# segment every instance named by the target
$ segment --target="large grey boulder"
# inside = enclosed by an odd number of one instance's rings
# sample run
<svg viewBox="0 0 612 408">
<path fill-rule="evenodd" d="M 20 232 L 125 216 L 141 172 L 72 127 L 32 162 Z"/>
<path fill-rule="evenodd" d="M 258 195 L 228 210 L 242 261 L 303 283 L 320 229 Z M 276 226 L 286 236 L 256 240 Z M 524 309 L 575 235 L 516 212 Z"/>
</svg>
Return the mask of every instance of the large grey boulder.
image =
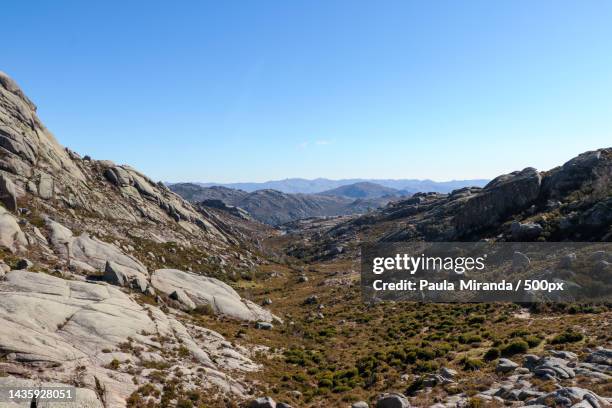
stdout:
<svg viewBox="0 0 612 408">
<path fill-rule="evenodd" d="M 4 174 L 0 174 L 0 201 L 8 210 L 13 212 L 17 210 L 17 196 L 15 186 L 11 180 Z"/>
<path fill-rule="evenodd" d="M 568 361 L 558 357 L 551 357 L 547 356 L 541 358 L 537 363 L 533 369 L 534 374 L 539 377 L 546 379 L 570 379 L 576 376 L 573 368 L 568 366 Z"/>
<path fill-rule="evenodd" d="M 511 232 L 513 240 L 521 242 L 524 241 L 530 241 L 536 239 L 543 231 L 542 226 L 536 223 L 521 223 L 516 221 L 511 224 Z"/>
<path fill-rule="evenodd" d="M 10 213 L 4 207 L 0 207 L 0 246 L 4 247 L 13 252 L 20 250 L 24 250 L 28 243 L 26 236 L 22 231 L 15 217 Z"/>
<path fill-rule="evenodd" d="M 507 215 L 515 213 L 528 207 L 538 198 L 540 192 L 541 176 L 535 168 L 527 168 L 519 172 L 515 172 L 497 177 L 489 183 L 478 193 L 467 199 L 455 217 L 454 224 L 460 236 L 472 233 L 482 229 L 499 225 Z"/>
<path fill-rule="evenodd" d="M 196 309 L 197 306 L 182 289 L 178 288 L 168 295 L 170 298 L 178 302 L 185 310 L 190 311 Z"/>
<path fill-rule="evenodd" d="M 147 268 L 137 259 L 125 253 L 114 244 L 104 242 L 85 233 L 75 237 L 70 229 L 48 218 L 46 223 L 50 233 L 50 241 L 56 251 L 67 261 L 74 265 L 87 270 L 87 266 L 93 270 L 108 273 L 107 277 L 110 282 L 117 284 L 136 278 L 140 282 L 148 277 Z M 125 276 L 128 280 L 120 278 L 118 274 Z M 111 267 L 108 272 L 107 262 Z"/>
<path fill-rule="evenodd" d="M 612 160 L 610 160 L 612 149 L 607 148 L 583 153 L 572 159 L 563 165 L 548 172 L 545 176 L 542 182 L 542 192 L 551 198 L 562 197 L 569 192 L 587 186 L 591 186 L 595 192 L 600 191 L 605 194 L 607 188 L 605 184 L 597 181 L 599 180 L 612 180 Z"/>
<path fill-rule="evenodd" d="M 588 355 L 586 359 L 587 362 L 610 366 L 612 367 L 612 349 L 608 349 L 601 347 L 596 350 Z"/>
<path fill-rule="evenodd" d="M 581 216 L 579 222 L 582 225 L 594 229 L 605 228 L 611 224 L 612 224 L 612 198 L 607 198 L 609 199 L 597 202 L 594 206 L 584 212 Z"/>
<path fill-rule="evenodd" d="M 249 402 L 248 407 L 251 408 L 276 408 L 277 406 L 276 402 L 270 397 L 260 397 L 256 399 Z"/>
<path fill-rule="evenodd" d="M 130 287 L 138 290 L 144 293 L 148 286 L 147 275 L 144 274 L 135 269 L 120 265 L 112 261 L 107 261 L 105 266 L 104 275 L 104 280 L 112 284 L 125 287 Z"/>
<path fill-rule="evenodd" d="M 151 276 L 151 285 L 159 292 L 170 295 L 180 290 L 193 303 L 183 302 L 188 308 L 193 309 L 198 306 L 209 306 L 216 313 L 236 318 L 241 320 L 270 322 L 275 318 L 272 314 L 255 303 L 241 298 L 235 290 L 228 285 L 216 279 L 174 269 L 160 269 L 153 272 Z"/>
<path fill-rule="evenodd" d="M 520 271 L 528 269 L 531 263 L 530 259 L 524 254 L 516 250 L 513 254 L 512 261 L 512 270 L 516 271 Z"/>
<path fill-rule="evenodd" d="M 380 396 L 377 401 L 376 408 L 408 408 L 411 406 L 409 402 L 405 396 L 401 394 L 395 393 L 387 393 Z"/>
<path fill-rule="evenodd" d="M 540 404 L 546 404 L 551 401 L 555 401 L 561 406 L 583 407 L 592 408 L 606 407 L 610 406 L 610 402 L 589 390 L 578 387 L 563 387 L 540 397 L 534 400 L 535 403 Z"/>
<path fill-rule="evenodd" d="M 502 373 L 506 373 L 514 371 L 515 369 L 519 367 L 520 366 L 516 363 L 508 359 L 504 358 L 500 358 L 496 367 L 496 372 Z"/>
</svg>

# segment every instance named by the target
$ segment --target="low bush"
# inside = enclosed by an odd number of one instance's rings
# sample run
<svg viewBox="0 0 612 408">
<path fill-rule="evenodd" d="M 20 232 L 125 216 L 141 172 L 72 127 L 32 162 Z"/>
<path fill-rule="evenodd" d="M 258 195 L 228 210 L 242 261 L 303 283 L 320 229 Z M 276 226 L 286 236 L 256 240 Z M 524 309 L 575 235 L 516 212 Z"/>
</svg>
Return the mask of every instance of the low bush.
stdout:
<svg viewBox="0 0 612 408">
<path fill-rule="evenodd" d="M 556 336 L 551 340 L 551 344 L 558 344 L 573 343 L 578 342 L 584 339 L 584 337 L 581 333 L 570 330 L 567 330 L 566 332 L 559 334 Z"/>
<path fill-rule="evenodd" d="M 530 349 L 528 343 L 523 340 L 515 340 L 510 343 L 501 349 L 501 354 L 504 356 L 512 356 L 516 354 L 525 353 Z"/>
<path fill-rule="evenodd" d="M 483 357 L 485 361 L 491 361 L 496 359 L 500 357 L 501 353 L 499 349 L 494 347 L 492 347 L 485 353 Z"/>
</svg>

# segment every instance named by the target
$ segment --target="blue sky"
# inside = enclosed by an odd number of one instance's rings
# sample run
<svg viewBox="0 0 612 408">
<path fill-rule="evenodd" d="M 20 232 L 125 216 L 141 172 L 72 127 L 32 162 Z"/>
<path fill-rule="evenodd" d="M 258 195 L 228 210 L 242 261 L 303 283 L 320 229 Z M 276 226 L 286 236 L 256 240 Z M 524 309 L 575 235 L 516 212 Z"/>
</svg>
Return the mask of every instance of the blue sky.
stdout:
<svg viewBox="0 0 612 408">
<path fill-rule="evenodd" d="M 61 143 L 91 157 L 131 164 L 159 181 L 260 181 L 290 177 L 365 178 L 429 178 L 437 180 L 490 177 L 527 166 L 548 169 L 583 151 L 612 144 L 612 1 L 331 1 L 244 1 L 149 1 L 59 1 L 11 2 L 2 5 L 0 69 L 12 76 L 39 107 L 39 115 Z"/>
</svg>

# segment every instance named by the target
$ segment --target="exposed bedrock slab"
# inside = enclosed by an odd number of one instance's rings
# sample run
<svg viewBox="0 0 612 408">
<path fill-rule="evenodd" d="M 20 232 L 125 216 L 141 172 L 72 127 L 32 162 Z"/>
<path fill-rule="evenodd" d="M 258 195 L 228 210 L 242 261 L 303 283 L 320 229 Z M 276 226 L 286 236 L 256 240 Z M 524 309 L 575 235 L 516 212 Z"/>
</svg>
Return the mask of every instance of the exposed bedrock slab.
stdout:
<svg viewBox="0 0 612 408">
<path fill-rule="evenodd" d="M 185 299 L 182 304 L 185 310 L 192 310 L 198 306 L 210 306 L 214 312 L 242 320 L 271 322 L 275 317 L 268 311 L 253 302 L 244 299 L 230 286 L 216 279 L 174 269 L 160 269 L 153 272 L 151 279 L 152 286 L 158 291 L 174 297 L 178 301 Z"/>
</svg>

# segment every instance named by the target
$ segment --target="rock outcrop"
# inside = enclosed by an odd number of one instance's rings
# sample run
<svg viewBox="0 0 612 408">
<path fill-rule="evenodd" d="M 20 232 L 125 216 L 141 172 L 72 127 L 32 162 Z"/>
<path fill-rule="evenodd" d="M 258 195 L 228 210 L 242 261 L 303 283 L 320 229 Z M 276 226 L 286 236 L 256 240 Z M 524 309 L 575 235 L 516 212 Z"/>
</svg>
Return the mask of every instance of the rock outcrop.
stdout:
<svg viewBox="0 0 612 408">
<path fill-rule="evenodd" d="M 0 325 L 5 329 L 0 332 L 0 345 L 9 363 L 32 364 L 36 367 L 46 367 L 45 376 L 60 381 L 69 381 L 70 371 L 66 368 L 84 366 L 83 383 L 91 389 L 95 389 L 95 380 L 101 381 L 109 391 L 109 406 L 123 406 L 125 400 L 136 388 L 131 375 L 127 377 L 110 364 L 113 359 L 128 360 L 137 365 L 150 360 L 163 362 L 172 358 L 179 347 L 183 347 L 183 367 L 201 367 L 206 374 L 206 382 L 211 386 L 221 387 L 239 396 L 246 394 L 244 385 L 222 372 L 220 368 L 247 371 L 257 370 L 257 365 L 244 355 L 244 350 L 235 348 L 215 332 L 191 325 L 187 326 L 153 306 L 139 304 L 117 288 L 106 284 L 66 280 L 46 274 L 11 270 L 0 284 Z M 139 376 L 141 384 L 148 381 L 144 370 Z M 150 351 L 138 353 L 138 349 Z M 212 360 L 223 363 L 219 366 Z"/>
<path fill-rule="evenodd" d="M 185 310 L 193 310 L 199 306 L 209 307 L 213 312 L 242 320 L 271 322 L 274 318 L 272 314 L 258 305 L 242 298 L 228 285 L 219 280 L 173 269 L 162 269 L 152 272 L 151 282 L 156 291 L 171 296 L 180 303 Z"/>
<path fill-rule="evenodd" d="M 385 207 L 361 216 L 349 216 L 328 220 L 304 220 L 288 231 L 295 235 L 288 250 L 294 256 L 311 259 L 326 259 L 342 256 L 353 256 L 357 253 L 338 253 L 334 248 L 362 240 L 371 242 L 430 241 L 469 241 L 485 239 L 496 241 L 561 241 L 565 240 L 584 241 L 607 241 L 612 239 L 612 148 L 605 148 L 594 151 L 583 153 L 560 167 L 544 172 L 530 168 L 497 177 L 482 188 L 476 187 L 462 188 L 449 194 L 431 193 L 417 193 L 408 199 L 392 202 Z"/>
</svg>

